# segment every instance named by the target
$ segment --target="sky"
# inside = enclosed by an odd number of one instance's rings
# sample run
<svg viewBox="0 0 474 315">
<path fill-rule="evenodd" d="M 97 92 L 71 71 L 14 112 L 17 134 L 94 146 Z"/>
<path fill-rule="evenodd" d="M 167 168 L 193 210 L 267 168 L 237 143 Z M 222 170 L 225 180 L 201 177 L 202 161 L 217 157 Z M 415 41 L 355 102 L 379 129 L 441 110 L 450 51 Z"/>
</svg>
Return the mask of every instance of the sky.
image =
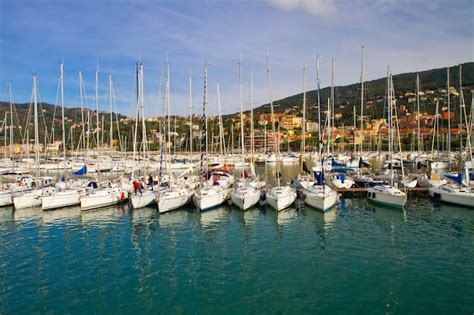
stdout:
<svg viewBox="0 0 474 315">
<path fill-rule="evenodd" d="M 307 74 L 307 90 L 316 88 L 316 54 L 321 56 L 320 77 L 322 87 L 330 85 L 331 71 L 331 58 L 335 60 L 335 86 L 359 82 L 361 70 L 361 46 L 365 45 L 364 62 L 364 79 L 371 80 L 385 76 L 387 66 L 391 67 L 393 73 L 413 72 L 473 61 L 474 41 L 474 3 L 470 0 L 251 0 L 129 0 L 106 1 L 102 0 L 0 0 L 0 100 L 9 100 L 8 82 L 12 81 L 13 98 L 16 103 L 30 102 L 33 73 L 38 74 L 40 101 L 55 104 L 57 100 L 60 62 L 64 63 L 65 106 L 79 107 L 79 69 L 83 72 L 86 91 L 85 106 L 94 108 L 95 71 L 98 66 L 100 74 L 100 110 L 109 111 L 107 79 L 110 73 L 114 84 L 116 106 L 120 113 L 132 116 L 136 113 L 135 63 L 140 60 L 144 67 L 145 116 L 155 116 L 163 113 L 163 72 L 168 63 L 170 67 L 170 113 L 185 114 L 189 112 L 189 77 L 192 76 L 192 104 L 194 113 L 202 112 L 204 61 L 210 62 L 208 79 L 209 113 L 217 114 L 216 85 L 219 80 L 222 114 L 238 112 L 240 107 L 239 80 L 239 61 L 242 63 L 243 100 L 244 110 L 250 107 L 250 70 L 254 71 L 253 102 L 255 106 L 270 102 L 266 66 L 267 54 L 270 60 L 273 101 L 303 91 L 303 67 Z"/>
</svg>

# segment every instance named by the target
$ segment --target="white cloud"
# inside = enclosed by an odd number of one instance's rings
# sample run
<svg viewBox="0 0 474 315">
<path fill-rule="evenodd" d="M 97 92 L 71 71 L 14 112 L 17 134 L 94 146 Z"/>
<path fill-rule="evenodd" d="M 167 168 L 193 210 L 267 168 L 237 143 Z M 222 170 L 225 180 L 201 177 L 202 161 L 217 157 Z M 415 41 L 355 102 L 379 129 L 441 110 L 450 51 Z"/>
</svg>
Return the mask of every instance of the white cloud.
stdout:
<svg viewBox="0 0 474 315">
<path fill-rule="evenodd" d="M 336 8 L 332 0 L 302 0 L 301 2 L 303 7 L 309 12 L 314 15 L 328 15 L 332 14 L 336 12 Z"/>
<path fill-rule="evenodd" d="M 300 6 L 300 4 L 301 0 L 266 0 L 266 2 L 275 7 L 284 10 L 291 10 L 295 9 Z"/>
<path fill-rule="evenodd" d="M 298 9 L 303 10 L 313 15 L 320 16 L 330 15 L 336 12 L 336 7 L 333 2 L 333 0 L 265 0 L 268 4 L 279 9 L 288 11 Z"/>
</svg>

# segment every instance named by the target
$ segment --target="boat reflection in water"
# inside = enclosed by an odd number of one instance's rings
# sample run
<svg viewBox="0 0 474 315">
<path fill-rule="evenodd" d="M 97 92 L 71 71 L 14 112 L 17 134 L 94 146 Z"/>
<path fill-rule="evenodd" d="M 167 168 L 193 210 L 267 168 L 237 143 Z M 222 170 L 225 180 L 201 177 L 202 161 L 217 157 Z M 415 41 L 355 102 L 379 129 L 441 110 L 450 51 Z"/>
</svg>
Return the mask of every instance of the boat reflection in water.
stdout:
<svg viewBox="0 0 474 315">
<path fill-rule="evenodd" d="M 292 222 L 297 216 L 297 212 L 295 208 L 289 208 L 277 212 L 277 221 L 278 225 L 286 225 Z"/>
<path fill-rule="evenodd" d="M 83 225 L 92 225 L 90 226 L 99 225 L 97 226 L 109 224 L 117 222 L 118 218 L 122 216 L 123 213 L 127 211 L 124 205 L 112 206 L 90 210 L 81 211 L 81 217 Z"/>
<path fill-rule="evenodd" d="M 226 206 L 222 206 L 203 212 L 200 213 L 200 222 L 203 227 L 211 227 L 216 226 L 221 222 L 225 220 L 229 215 L 229 211 Z"/>
<path fill-rule="evenodd" d="M 13 217 L 13 207 L 6 207 L 0 209 L 0 224 L 12 221 Z"/>
<path fill-rule="evenodd" d="M 42 217 L 43 219 L 43 224 L 50 224 L 73 223 L 76 219 L 80 219 L 81 213 L 81 209 L 79 205 L 75 207 L 70 207 L 47 211 L 43 211 Z"/>
<path fill-rule="evenodd" d="M 251 208 L 248 210 L 243 212 L 243 216 L 244 222 L 246 225 L 250 225 L 255 224 L 255 223 L 258 219 L 260 215 L 260 211 L 259 209 L 254 207 L 255 208 Z"/>
<path fill-rule="evenodd" d="M 337 219 L 338 215 L 338 209 L 333 208 L 323 213 L 324 223 L 323 227 L 325 231 L 329 231 L 333 229 L 334 224 Z"/>
<path fill-rule="evenodd" d="M 137 223 L 148 223 L 152 221 L 156 214 L 156 208 L 150 207 L 144 207 L 130 211 L 131 219 L 132 223 L 136 224 Z"/>
<path fill-rule="evenodd" d="M 43 212 L 41 208 L 39 207 L 35 207 L 37 208 L 33 208 L 15 209 L 13 212 L 13 218 L 15 222 L 32 221 L 41 219 Z"/>
<path fill-rule="evenodd" d="M 188 211 L 185 209 L 181 210 L 179 210 L 171 211 L 159 214 L 158 217 L 158 223 L 160 227 L 171 227 L 175 226 L 177 227 L 183 225 L 187 222 L 188 216 Z"/>
</svg>

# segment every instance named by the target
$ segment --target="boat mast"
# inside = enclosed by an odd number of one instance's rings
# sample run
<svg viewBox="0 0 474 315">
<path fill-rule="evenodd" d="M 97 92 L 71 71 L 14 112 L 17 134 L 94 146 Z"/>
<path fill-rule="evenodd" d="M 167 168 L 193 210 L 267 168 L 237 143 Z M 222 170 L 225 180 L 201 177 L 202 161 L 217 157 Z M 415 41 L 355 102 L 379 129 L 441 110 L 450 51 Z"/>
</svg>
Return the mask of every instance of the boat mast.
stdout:
<svg viewBox="0 0 474 315">
<path fill-rule="evenodd" d="M 167 63 L 166 78 L 166 106 L 167 126 L 167 140 L 168 154 L 170 157 L 171 153 L 171 127 L 170 106 L 170 99 L 169 101 L 170 95 L 170 68 L 169 63 Z"/>
<path fill-rule="evenodd" d="M 192 162 L 193 146 L 193 128 L 192 109 L 192 78 L 193 77 L 189 76 L 189 121 L 190 127 L 189 134 L 190 138 L 189 142 L 190 152 L 190 159 Z M 193 164 L 191 162 L 191 168 Z"/>
<path fill-rule="evenodd" d="M 462 140 L 463 133 L 463 111 L 464 103 L 462 91 L 462 66 L 463 65 L 459 64 L 459 100 L 460 106 L 460 125 L 459 127 L 460 131 L 459 135 L 460 143 L 460 149 L 461 155 L 462 157 L 463 139 Z"/>
<path fill-rule="evenodd" d="M 220 159 L 225 158 L 224 138 L 223 127 L 222 113 L 221 106 L 220 87 L 220 83 L 218 80 L 216 85 L 217 91 L 217 102 L 219 117 L 218 115 L 219 133 L 219 139 L 220 155 Z M 213 141 L 214 143 L 214 138 L 212 135 L 212 143 L 211 147 L 214 148 Z"/>
<path fill-rule="evenodd" d="M 364 114 L 363 110 L 364 110 L 363 106 L 364 102 L 364 50 L 365 48 L 362 44 L 361 49 L 361 73 L 360 77 L 361 87 L 360 101 L 361 111 L 361 120 L 359 142 L 360 140 L 360 157 L 362 157 L 363 146 L 363 142 L 362 138 L 363 134 L 363 120 Z"/>
<path fill-rule="evenodd" d="M 79 76 L 80 94 L 80 98 L 81 118 L 81 124 L 82 128 L 81 141 L 80 141 L 84 150 L 86 149 L 85 138 L 86 136 L 85 131 L 84 112 L 84 106 L 83 97 L 84 99 L 83 90 L 83 80 L 82 73 L 83 72 L 79 71 Z"/>
<path fill-rule="evenodd" d="M 63 160 L 64 169 L 66 169 L 66 136 L 65 125 L 64 104 L 64 78 L 63 67 L 63 63 L 61 63 L 60 66 L 60 79 L 61 99 L 61 104 L 62 124 L 62 136 L 63 152 L 63 156 L 64 162 Z"/>
<path fill-rule="evenodd" d="M 421 119 L 420 110 L 420 100 L 419 95 L 420 87 L 419 74 L 417 74 L 416 79 L 416 95 L 417 115 L 418 115 L 417 122 L 417 145 L 418 155 L 418 159 L 420 159 L 421 151 L 421 144 L 420 125 L 420 117 Z"/>
<path fill-rule="evenodd" d="M 251 68 L 250 73 L 250 116 L 251 114 L 250 123 L 250 133 L 251 159 L 251 163 L 253 163 L 255 147 L 254 139 L 255 141 L 254 134 L 254 122 L 253 103 L 253 71 Z"/>
<path fill-rule="evenodd" d="M 450 98 L 449 84 L 450 82 L 449 71 L 449 67 L 447 67 L 447 72 L 446 91 L 447 102 L 448 120 L 448 124 L 447 143 L 448 162 L 448 166 L 450 164 L 451 154 L 451 117 Z"/>
<path fill-rule="evenodd" d="M 331 137 L 327 139 L 333 140 L 332 141 L 331 148 L 332 149 L 331 153 L 334 153 L 334 138 L 334 128 L 335 124 L 334 123 L 334 58 L 332 58 L 331 61 L 331 114 L 328 119 L 332 120 L 331 121 L 330 127 L 329 129 L 329 133 Z M 330 142 L 328 142 L 328 153 L 329 151 L 329 146 Z"/>
<path fill-rule="evenodd" d="M 393 156 L 393 116 L 392 118 L 393 111 L 392 106 L 393 106 L 392 102 L 393 102 L 392 94 L 391 77 L 390 68 L 388 68 L 387 73 L 388 73 L 387 80 L 387 93 L 388 101 L 387 99 L 388 111 L 388 138 L 389 158 L 391 171 L 390 178 L 390 186 L 393 187 L 394 176 L 393 171 L 393 163 L 394 165 Z"/>
<path fill-rule="evenodd" d="M 277 144 L 277 140 L 275 124 L 274 109 L 274 108 L 272 96 L 271 73 L 269 55 L 267 53 L 267 71 L 268 89 L 270 105 L 271 113 L 272 128 L 273 140 L 274 149 L 276 157 L 276 169 L 277 187 L 281 186 L 280 185 L 280 177 L 279 164 L 280 160 L 279 153 L 279 147 L 280 145 L 279 140 Z"/>
<path fill-rule="evenodd" d="M 146 127 L 144 115 L 144 74 L 143 65 L 140 61 L 140 107 L 141 111 L 142 127 L 142 134 L 143 158 L 145 162 L 147 150 L 147 142 Z"/>
<path fill-rule="evenodd" d="M 96 137 L 97 157 L 98 155 L 100 140 L 100 131 L 99 104 L 99 90 L 98 92 L 99 86 L 99 67 L 97 63 L 96 75 L 95 88 L 95 92 L 96 112 L 96 125 L 97 129 L 96 132 L 97 132 Z"/>
<path fill-rule="evenodd" d="M 245 179 L 244 181 L 245 175 L 244 177 L 245 171 L 245 154 L 244 133 L 244 129 L 243 108 L 243 97 L 242 76 L 242 63 L 240 60 L 239 65 L 239 84 L 240 106 L 240 118 L 241 140 L 241 149 L 242 167 L 242 171 L 241 173 L 242 179 L 245 188 Z"/>
<path fill-rule="evenodd" d="M 136 163 L 137 163 L 136 158 L 137 145 L 138 123 L 139 116 L 140 96 L 140 81 L 139 68 L 139 64 L 137 61 L 136 66 L 136 70 L 135 74 L 136 78 L 136 109 L 135 122 L 135 126 L 133 132 L 133 141 L 132 145 L 133 149 L 132 157 L 133 161 L 132 174 L 132 179 L 134 178 L 134 174 Z"/>
<path fill-rule="evenodd" d="M 320 97 L 320 81 L 321 83 L 319 76 L 320 62 L 321 56 L 317 55 L 316 58 L 316 71 L 317 91 L 317 98 L 318 118 L 318 132 L 319 150 L 319 154 L 321 155 L 322 149 L 323 138 L 321 124 L 321 115 L 320 104 L 321 106 Z M 320 157 L 321 160 L 321 156 Z"/>
<path fill-rule="evenodd" d="M 33 85 L 34 105 L 34 122 L 35 142 L 35 156 L 36 172 L 38 176 L 39 174 L 39 135 L 38 118 L 38 114 L 37 85 L 37 76 L 33 74 Z"/>
<path fill-rule="evenodd" d="M 110 142 L 109 149 L 112 150 L 113 144 L 113 105 L 112 101 L 113 97 L 112 92 L 112 76 L 110 72 L 109 74 L 109 96 L 110 124 L 109 134 Z"/>
<path fill-rule="evenodd" d="M 302 155 L 302 162 L 300 166 L 300 172 L 303 172 L 303 164 L 305 160 L 305 136 L 306 130 L 305 126 L 306 122 L 306 68 L 303 68 L 303 99 L 302 120 L 302 149 L 301 147 Z"/>
<path fill-rule="evenodd" d="M 13 115 L 13 102 L 12 85 L 12 81 L 9 81 L 9 91 L 10 111 L 10 140 L 10 158 L 13 162 L 14 156 L 14 134 Z"/>
<path fill-rule="evenodd" d="M 335 141 L 334 136 L 334 129 L 335 123 L 334 118 L 335 112 L 335 108 L 334 101 L 335 103 L 334 83 L 334 67 L 335 63 L 334 59 L 331 59 L 331 96 L 330 94 L 331 100 L 330 104 L 331 110 L 331 116 L 328 117 L 331 121 L 330 127 L 332 143 L 331 146 L 332 152 L 334 152 L 334 145 Z M 329 144 L 328 142 L 328 146 L 329 148 Z"/>
<path fill-rule="evenodd" d="M 171 172 L 171 136 L 170 132 L 171 128 L 170 123 L 171 125 L 170 114 L 170 70 L 169 63 L 167 63 L 166 87 L 166 102 L 167 120 L 167 124 L 168 140 L 167 144 L 168 148 L 168 155 L 167 159 L 168 165 L 167 172 L 168 170 L 169 181 L 168 190 L 172 189 L 171 188 L 171 177 L 172 179 Z M 143 116 L 142 119 L 144 118 Z"/>
<path fill-rule="evenodd" d="M 207 156 L 208 149 L 207 140 L 207 119 L 206 114 L 208 98 L 207 93 L 207 85 L 208 67 L 208 63 L 206 60 L 204 63 L 204 74 L 203 91 L 204 89 L 203 96 L 203 102 L 202 115 L 204 119 L 201 130 L 201 153 L 200 170 L 201 174 L 200 179 L 200 187 L 203 188 L 203 182 L 204 178 L 207 178 L 207 165 L 208 161 Z M 206 166 L 204 166 L 204 156 L 206 153 Z"/>
</svg>

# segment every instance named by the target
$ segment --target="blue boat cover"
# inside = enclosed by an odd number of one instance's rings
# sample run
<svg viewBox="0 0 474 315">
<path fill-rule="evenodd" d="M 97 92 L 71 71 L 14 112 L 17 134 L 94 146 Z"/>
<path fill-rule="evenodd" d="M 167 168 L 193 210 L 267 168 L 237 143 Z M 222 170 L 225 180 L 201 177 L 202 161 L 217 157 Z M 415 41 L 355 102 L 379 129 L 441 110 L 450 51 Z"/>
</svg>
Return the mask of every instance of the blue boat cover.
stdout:
<svg viewBox="0 0 474 315">
<path fill-rule="evenodd" d="M 323 172 L 319 172 L 315 171 L 314 174 L 315 179 L 317 183 L 315 184 L 319 185 L 323 185 L 324 183 L 324 174 Z"/>
<path fill-rule="evenodd" d="M 447 173 L 443 175 L 445 177 L 456 182 L 457 184 L 462 185 L 463 179 L 463 174 L 461 173 Z"/>
<path fill-rule="evenodd" d="M 344 167 L 345 165 L 346 164 L 336 162 L 334 158 L 332 158 L 331 165 L 334 166 Z"/>
<path fill-rule="evenodd" d="M 87 172 L 87 167 L 85 164 L 80 170 L 72 172 L 74 176 L 75 175 L 78 176 L 82 176 L 86 174 Z"/>
</svg>

